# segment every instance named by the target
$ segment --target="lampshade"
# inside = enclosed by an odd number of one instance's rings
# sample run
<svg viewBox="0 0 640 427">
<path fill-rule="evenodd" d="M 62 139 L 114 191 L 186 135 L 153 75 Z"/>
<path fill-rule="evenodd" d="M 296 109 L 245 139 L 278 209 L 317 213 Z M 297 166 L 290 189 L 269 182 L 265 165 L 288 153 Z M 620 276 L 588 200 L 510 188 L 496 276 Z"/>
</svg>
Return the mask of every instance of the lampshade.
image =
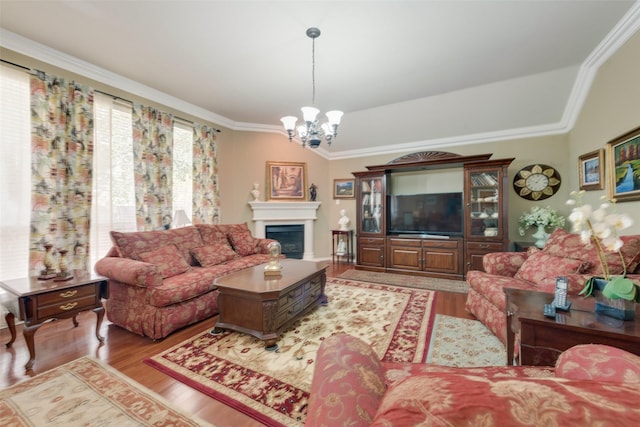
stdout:
<svg viewBox="0 0 640 427">
<path fill-rule="evenodd" d="M 183 227 L 191 223 L 191 221 L 184 210 L 180 209 L 175 211 L 174 216 L 172 223 L 173 228 L 178 228 Z"/>
</svg>

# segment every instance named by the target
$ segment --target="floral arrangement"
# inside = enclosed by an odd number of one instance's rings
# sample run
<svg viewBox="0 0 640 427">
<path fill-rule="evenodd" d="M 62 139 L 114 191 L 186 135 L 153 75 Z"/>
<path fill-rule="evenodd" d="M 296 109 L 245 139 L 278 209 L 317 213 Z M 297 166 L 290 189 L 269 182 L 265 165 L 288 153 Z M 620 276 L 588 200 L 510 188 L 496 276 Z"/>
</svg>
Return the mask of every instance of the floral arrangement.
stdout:
<svg viewBox="0 0 640 427">
<path fill-rule="evenodd" d="M 533 206 L 530 211 L 522 214 L 519 220 L 519 234 L 524 237 L 525 233 L 525 230 L 533 226 L 543 226 L 544 228 L 553 227 L 554 229 L 565 226 L 565 217 L 558 215 L 556 211 L 547 206 L 545 207 Z"/>
<path fill-rule="evenodd" d="M 567 205 L 575 205 L 568 219 L 572 224 L 572 231 L 580 233 L 582 242 L 586 245 L 595 244 L 604 278 L 608 282 L 602 292 L 604 296 L 611 299 L 623 299 L 640 301 L 640 290 L 630 279 L 626 278 L 626 266 L 620 250 L 623 245 L 618 232 L 629 227 L 633 224 L 632 218 L 628 215 L 615 212 L 616 199 L 608 200 L 603 196 L 604 201 L 597 210 L 593 210 L 591 205 L 581 203 L 585 190 L 578 192 L 574 191 L 570 194 L 573 198 L 567 201 Z M 617 252 L 622 260 L 623 272 L 621 276 L 614 277 L 610 274 L 609 267 L 606 257 L 607 252 Z M 594 278 L 590 278 L 586 283 L 580 295 L 590 296 L 593 294 Z M 609 213 L 610 208 L 613 212 Z"/>
</svg>

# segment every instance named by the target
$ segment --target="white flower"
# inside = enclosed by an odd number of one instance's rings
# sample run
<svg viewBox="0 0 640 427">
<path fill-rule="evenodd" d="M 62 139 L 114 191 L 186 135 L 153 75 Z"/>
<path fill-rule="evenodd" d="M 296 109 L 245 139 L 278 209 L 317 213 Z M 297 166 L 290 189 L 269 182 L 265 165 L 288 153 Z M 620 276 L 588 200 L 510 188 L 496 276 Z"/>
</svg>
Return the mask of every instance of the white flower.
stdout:
<svg viewBox="0 0 640 427">
<path fill-rule="evenodd" d="M 557 214 L 557 212 L 549 207 L 542 208 L 538 206 L 533 206 L 530 211 L 522 214 L 519 220 L 519 234 L 524 236 L 526 229 L 533 226 L 553 227 L 554 229 L 565 225 L 565 218 Z"/>
<path fill-rule="evenodd" d="M 603 203 L 594 212 L 589 204 L 582 204 L 582 197 L 585 191 L 575 192 L 575 191 L 570 193 L 574 199 L 567 201 L 567 205 L 576 205 L 569 216 L 569 220 L 572 224 L 572 231 L 580 234 L 580 238 L 583 244 L 589 245 L 593 242 L 596 246 L 603 273 L 606 280 L 610 280 L 608 264 L 604 252 L 619 252 L 623 245 L 622 241 L 618 236 L 618 231 L 628 228 L 633 224 L 633 220 L 627 214 L 607 213 L 608 209 L 615 208 L 615 200 L 610 200 Z"/>
</svg>

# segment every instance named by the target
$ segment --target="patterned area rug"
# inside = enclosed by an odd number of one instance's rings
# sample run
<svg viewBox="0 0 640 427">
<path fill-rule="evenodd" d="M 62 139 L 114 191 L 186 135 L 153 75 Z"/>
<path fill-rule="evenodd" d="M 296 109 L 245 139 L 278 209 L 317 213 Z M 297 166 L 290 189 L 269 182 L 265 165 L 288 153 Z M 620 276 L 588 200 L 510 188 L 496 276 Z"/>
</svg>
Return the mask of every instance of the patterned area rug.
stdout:
<svg viewBox="0 0 640 427">
<path fill-rule="evenodd" d="M 427 362 L 440 365 L 462 367 L 505 366 L 507 360 L 505 346 L 480 321 L 441 315 L 436 315 L 427 358 Z"/>
<path fill-rule="evenodd" d="M 211 426 L 211 424 L 193 418 L 174 408 L 160 396 L 127 378 L 112 368 L 90 357 L 83 357 L 43 373 L 0 391 L 0 426 L 62 426 L 66 427 L 85 426 L 117 427 L 134 426 Z"/>
<path fill-rule="evenodd" d="M 330 304 L 315 309 L 282 334 L 278 341 L 279 352 L 265 352 L 263 342 L 246 334 L 228 331 L 215 336 L 205 332 L 145 361 L 152 366 L 196 389 L 225 403 L 270 426 L 303 426 L 306 418 L 306 407 L 317 350 L 323 339 L 333 334 L 347 333 L 356 336 L 373 345 L 381 359 L 392 361 L 420 362 L 425 361 L 434 312 L 433 308 L 435 293 L 427 290 L 405 288 L 333 278 L 327 280 L 326 292 Z"/>
<path fill-rule="evenodd" d="M 468 293 L 469 286 L 466 281 L 461 281 L 437 278 L 424 277 L 400 274 L 374 272 L 370 271 L 350 269 L 341 274 L 340 278 L 392 285 L 423 289 L 461 293 Z"/>
</svg>

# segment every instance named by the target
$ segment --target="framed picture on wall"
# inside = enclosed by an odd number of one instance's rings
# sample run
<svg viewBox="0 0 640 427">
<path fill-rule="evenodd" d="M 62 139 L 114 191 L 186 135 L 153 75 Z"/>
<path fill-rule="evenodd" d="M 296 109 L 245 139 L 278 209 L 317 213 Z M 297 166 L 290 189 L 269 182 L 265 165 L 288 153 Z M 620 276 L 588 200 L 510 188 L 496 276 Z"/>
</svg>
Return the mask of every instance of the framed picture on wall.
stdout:
<svg viewBox="0 0 640 427">
<path fill-rule="evenodd" d="M 267 200 L 284 200 L 307 201 L 307 178 L 306 163 L 267 161 L 266 166 Z"/>
<path fill-rule="evenodd" d="M 633 130 L 610 141 L 607 145 L 607 174 L 608 194 L 610 199 L 615 199 L 618 201 L 631 201 L 640 199 L 640 126 Z"/>
<path fill-rule="evenodd" d="M 333 199 L 355 199 L 355 179 L 334 179 L 334 186 Z"/>
<path fill-rule="evenodd" d="M 604 157 L 603 150 L 599 149 L 580 156 L 578 161 L 579 175 L 579 186 L 581 190 L 602 190 L 604 187 Z"/>
</svg>

